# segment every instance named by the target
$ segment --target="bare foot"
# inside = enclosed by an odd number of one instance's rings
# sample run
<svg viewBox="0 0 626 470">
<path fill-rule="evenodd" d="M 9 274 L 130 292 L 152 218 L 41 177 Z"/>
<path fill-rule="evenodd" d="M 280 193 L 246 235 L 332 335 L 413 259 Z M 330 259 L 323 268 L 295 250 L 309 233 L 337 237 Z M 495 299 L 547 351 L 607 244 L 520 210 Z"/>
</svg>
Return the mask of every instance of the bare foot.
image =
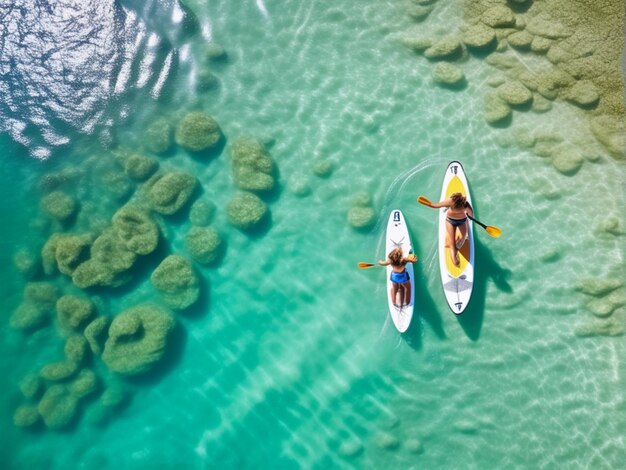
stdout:
<svg viewBox="0 0 626 470">
<path fill-rule="evenodd" d="M 453 253 L 455 254 L 451 254 L 452 261 L 455 266 L 459 266 L 460 265 L 460 261 L 458 256 L 458 252 Z"/>
</svg>

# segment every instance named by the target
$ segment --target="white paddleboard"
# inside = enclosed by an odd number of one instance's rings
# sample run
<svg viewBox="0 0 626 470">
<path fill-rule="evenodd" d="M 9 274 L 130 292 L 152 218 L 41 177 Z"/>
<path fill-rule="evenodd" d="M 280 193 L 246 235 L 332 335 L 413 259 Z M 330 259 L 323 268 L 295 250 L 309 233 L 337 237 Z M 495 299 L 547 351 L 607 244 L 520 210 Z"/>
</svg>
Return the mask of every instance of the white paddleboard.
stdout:
<svg viewBox="0 0 626 470">
<path fill-rule="evenodd" d="M 459 253 L 460 266 L 456 266 L 453 264 L 447 239 L 446 222 L 447 208 L 441 208 L 439 215 L 439 258 L 441 278 L 443 289 L 448 305 L 455 315 L 459 315 L 464 311 L 470 300 L 473 288 L 474 278 L 474 253 L 473 224 L 468 218 L 468 237 Z M 460 162 L 454 161 L 449 164 L 444 178 L 440 200 L 444 200 L 456 192 L 462 193 L 471 205 L 471 200 L 469 188 L 463 167 Z"/>
<path fill-rule="evenodd" d="M 388 307 L 392 319 L 399 332 L 405 332 L 408 328 L 412 318 L 414 307 L 415 288 L 413 263 L 407 263 L 406 269 L 410 277 L 411 291 L 410 303 L 400 309 L 394 306 L 394 299 L 391 298 L 391 292 L 392 284 L 390 277 L 392 270 L 391 266 L 386 267 Z M 408 256 L 412 248 L 409 234 L 402 211 L 393 209 L 391 212 L 388 221 L 386 232 L 386 246 L 385 259 L 391 250 L 398 246 L 402 247 L 404 257 Z"/>
</svg>

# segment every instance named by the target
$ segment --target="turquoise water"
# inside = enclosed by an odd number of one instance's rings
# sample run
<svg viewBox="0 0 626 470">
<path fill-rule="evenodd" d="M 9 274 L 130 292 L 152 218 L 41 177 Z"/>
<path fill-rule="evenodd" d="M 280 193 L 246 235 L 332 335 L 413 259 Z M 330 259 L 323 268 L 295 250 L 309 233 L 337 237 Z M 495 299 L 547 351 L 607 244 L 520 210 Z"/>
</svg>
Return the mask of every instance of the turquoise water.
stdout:
<svg viewBox="0 0 626 470">
<path fill-rule="evenodd" d="M 32 123 L 22 132 L 5 128 L 1 138 L 2 253 L 0 373 L 4 376 L 0 413 L 3 439 L 0 456 L 3 468 L 504 468 L 617 468 L 626 456 L 624 399 L 625 347 L 623 336 L 580 335 L 580 327 L 595 320 L 577 286 L 583 279 L 623 278 L 623 236 L 600 229 L 613 216 L 624 226 L 624 167 L 597 145 L 575 176 L 564 176 L 545 160 L 512 143 L 521 131 L 555 133 L 574 142 L 589 134 L 581 112 L 559 102 L 547 113 L 516 112 L 511 127 L 491 128 L 482 117 L 483 97 L 497 71 L 473 55 L 461 65 L 468 85 L 461 89 L 440 88 L 431 79 L 433 65 L 401 44 L 406 34 L 441 35 L 462 25 L 460 3 L 440 1 L 426 22 L 415 24 L 406 14 L 406 2 L 256 2 L 195 2 L 188 5 L 198 18 L 195 33 L 178 5 L 171 2 L 105 4 L 91 34 L 109 38 L 105 27 L 115 24 L 120 56 L 109 57 L 103 50 L 98 68 L 77 78 L 93 85 L 108 79 L 110 85 L 92 89 L 92 99 L 81 109 L 72 91 L 56 90 L 67 110 L 43 104 L 38 112 L 18 106 L 2 113 Z M 105 386 L 121 383 L 129 399 L 102 424 L 93 425 L 88 418 L 99 396 L 84 399 L 73 423 L 62 431 L 14 427 L 14 410 L 24 402 L 17 383 L 28 373 L 63 358 L 63 342 L 52 325 L 26 335 L 9 327 L 9 318 L 22 300 L 25 280 L 12 264 L 19 248 L 37 252 L 52 233 L 60 229 L 39 210 L 39 180 L 46 172 L 80 169 L 67 186 L 82 206 L 71 232 L 98 231 L 121 205 L 103 185 L 101 176 L 116 166 L 110 151 L 116 144 L 140 150 L 146 124 L 160 116 L 177 123 L 186 112 L 201 108 L 217 120 L 227 140 L 218 155 L 197 159 L 180 148 L 158 158 L 162 168 L 186 170 L 197 176 L 202 189 L 193 197 L 211 200 L 218 209 L 211 223 L 226 241 L 225 256 L 214 266 L 194 265 L 204 280 L 202 298 L 194 308 L 174 314 L 180 325 L 163 361 L 146 378 L 116 378 L 97 357 L 91 367 Z M 458 319 L 449 311 L 441 290 L 437 264 L 436 213 L 415 203 L 419 193 L 436 200 L 447 163 L 454 158 L 464 163 L 479 220 L 502 228 L 504 235 L 496 241 L 476 226 L 476 284 L 469 309 Z M 243 134 L 264 140 L 278 168 L 279 189 L 266 199 L 272 216 L 261 232 L 242 232 L 229 224 L 225 207 L 235 192 L 228 157 L 229 142 Z M 385 221 L 393 207 L 404 210 L 420 261 L 416 266 L 416 313 L 407 334 L 399 335 L 388 316 L 383 269 L 358 270 L 355 264 L 383 258 Z M 143 270 L 129 288 L 87 290 L 104 316 L 147 301 L 162 302 Z M 183 216 L 156 216 L 164 239 L 160 253 L 186 253 L 184 238 L 191 223 Z M 367 229 L 355 230 L 347 221 L 347 213 L 364 193 L 370 197 L 377 217 Z M 226 61 L 207 61 L 205 45 L 218 42 L 229 53 Z M 220 85 L 199 91 L 197 83 L 207 67 Z M 73 289 L 66 276 L 51 278 L 67 294 Z M 623 325 L 625 312 L 622 305 L 609 318 Z M 331 164 L 331 174 L 315 173 L 321 164 Z"/>
</svg>

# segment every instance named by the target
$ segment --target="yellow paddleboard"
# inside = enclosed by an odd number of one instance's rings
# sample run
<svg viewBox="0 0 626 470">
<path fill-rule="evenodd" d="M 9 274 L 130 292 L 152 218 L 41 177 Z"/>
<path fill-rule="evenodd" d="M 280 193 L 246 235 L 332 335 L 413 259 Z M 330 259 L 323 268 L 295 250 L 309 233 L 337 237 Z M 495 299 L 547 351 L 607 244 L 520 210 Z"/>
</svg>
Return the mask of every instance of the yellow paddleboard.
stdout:
<svg viewBox="0 0 626 470">
<path fill-rule="evenodd" d="M 472 294 L 474 279 L 474 251 L 473 222 L 468 219 L 467 238 L 458 253 L 460 262 L 458 266 L 453 263 L 449 246 L 455 241 L 448 240 L 446 225 L 447 208 L 441 208 L 439 216 L 439 255 L 441 279 L 445 297 L 450 309 L 457 315 L 461 314 L 467 306 Z M 460 162 L 454 161 L 449 164 L 444 178 L 440 200 L 448 198 L 455 192 L 459 192 L 464 195 L 471 205 L 471 200 L 469 188 L 463 167 Z"/>
</svg>

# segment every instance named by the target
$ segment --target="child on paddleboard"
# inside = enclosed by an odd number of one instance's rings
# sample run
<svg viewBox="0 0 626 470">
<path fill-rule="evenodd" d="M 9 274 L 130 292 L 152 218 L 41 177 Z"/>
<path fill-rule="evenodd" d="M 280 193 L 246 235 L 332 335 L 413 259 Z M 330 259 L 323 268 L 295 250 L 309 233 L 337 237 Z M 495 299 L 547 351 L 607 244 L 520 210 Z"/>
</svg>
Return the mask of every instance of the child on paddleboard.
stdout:
<svg viewBox="0 0 626 470">
<path fill-rule="evenodd" d="M 411 299 L 411 286 L 409 274 L 406 270 L 405 265 L 410 262 L 413 263 L 417 262 L 417 256 L 414 254 L 410 254 L 406 257 L 403 256 L 403 251 L 401 247 L 395 247 L 388 255 L 386 260 L 379 260 L 378 263 L 382 266 L 386 266 L 391 265 L 392 269 L 390 279 L 392 283 L 391 296 L 395 307 L 401 309 L 410 303 Z M 400 304 L 397 303 L 397 294 L 400 293 Z"/>
<path fill-rule="evenodd" d="M 457 192 L 452 194 L 449 198 L 443 200 L 437 203 L 432 203 L 429 207 L 436 208 L 447 207 L 446 218 L 446 222 L 447 236 L 450 241 L 450 251 L 452 262 L 457 266 L 461 265 L 458 255 L 458 250 L 460 250 L 466 241 L 468 232 L 468 219 L 467 214 L 473 217 L 473 209 L 462 194 Z M 457 233 L 461 236 L 457 239 Z"/>
</svg>

